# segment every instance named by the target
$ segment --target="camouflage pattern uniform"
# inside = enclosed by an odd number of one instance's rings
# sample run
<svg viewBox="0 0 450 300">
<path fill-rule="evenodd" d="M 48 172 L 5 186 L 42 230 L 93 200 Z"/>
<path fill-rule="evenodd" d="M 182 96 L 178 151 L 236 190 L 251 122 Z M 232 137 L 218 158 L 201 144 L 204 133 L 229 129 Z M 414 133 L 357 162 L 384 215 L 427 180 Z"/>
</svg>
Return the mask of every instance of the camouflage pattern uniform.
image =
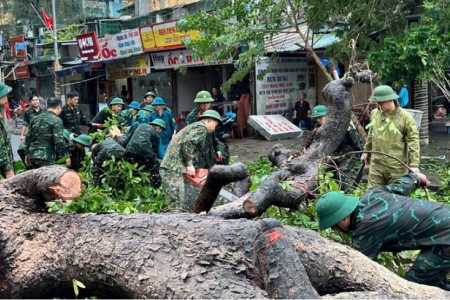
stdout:
<svg viewBox="0 0 450 300">
<path fill-rule="evenodd" d="M 80 125 L 85 125 L 91 127 L 92 125 L 91 121 L 86 118 L 78 105 L 73 108 L 67 105 L 62 108 L 62 112 L 59 116 L 63 122 L 64 127 L 71 133 L 73 133 L 77 135 L 81 135 Z M 77 171 L 81 168 L 81 163 L 84 158 L 86 153 L 84 148 L 80 149 L 76 147 L 72 147 L 70 150 L 71 158 L 71 164 L 70 168 Z"/>
<path fill-rule="evenodd" d="M 199 149 L 199 152 L 194 161 L 194 167 L 208 169 L 216 164 L 215 156 L 216 158 L 216 152 L 219 151 L 222 153 L 222 160 L 221 164 L 229 164 L 230 154 L 226 145 L 220 142 L 216 137 L 214 132 L 208 134 L 204 144 L 203 148 Z M 201 114 L 198 108 L 195 108 L 186 118 L 186 126 L 198 121 Z"/>
<path fill-rule="evenodd" d="M 119 125 L 118 128 L 121 129 L 126 126 L 126 122 L 121 116 L 117 114 L 108 107 L 107 107 L 103 109 L 93 118 L 92 123 L 100 124 L 104 125 L 107 121 L 116 119 Z M 93 133 L 97 131 L 96 129 L 92 128 L 90 128 L 89 133 Z"/>
<path fill-rule="evenodd" d="M 12 149 L 11 142 L 11 137 L 9 133 L 8 129 L 3 121 L 3 114 L 0 120 L 0 174 L 4 178 L 6 178 L 6 173 L 14 169 L 14 162 Z"/>
<path fill-rule="evenodd" d="M 69 155 L 69 150 L 63 134 L 63 124 L 60 118 L 54 113 L 50 111 L 47 111 L 35 117 L 31 120 L 25 140 L 26 153 L 30 160 L 33 169 L 54 164 L 57 157 L 63 157 Z"/>
<path fill-rule="evenodd" d="M 77 105 L 73 108 L 67 105 L 66 105 L 62 108 L 62 112 L 59 116 L 61 119 L 65 128 L 71 133 L 78 135 L 82 134 L 81 133 L 80 129 L 80 125 L 85 125 L 91 127 L 92 123 L 84 115 L 79 106 Z"/>
<path fill-rule="evenodd" d="M 369 118 L 373 121 L 376 120 L 377 124 L 370 127 L 364 150 L 369 151 L 378 151 L 386 153 L 396 157 L 411 167 L 419 168 L 420 154 L 419 136 L 416 124 L 414 119 L 409 112 L 399 107 L 397 102 L 395 101 L 397 107 L 392 113 L 386 116 L 378 109 L 373 110 Z M 381 154 L 376 154 L 372 153 L 370 156 L 370 166 L 368 180 L 368 188 L 386 185 L 409 172 L 401 163 L 394 159 Z M 399 132 L 389 130 L 389 125 L 386 120 L 388 118 L 391 120 Z"/>
<path fill-rule="evenodd" d="M 117 161 L 125 157 L 125 148 L 113 140 L 111 139 L 107 139 L 97 144 L 92 153 L 92 157 L 94 169 L 93 173 L 96 186 L 97 185 L 101 185 L 104 173 L 103 168 L 103 162 L 111 160 L 114 156 L 116 161 Z"/>
<path fill-rule="evenodd" d="M 178 131 L 178 126 L 175 120 L 175 119 L 171 113 L 165 110 L 164 109 L 161 116 L 156 112 L 154 112 L 149 115 L 149 122 L 151 122 L 158 118 L 163 120 L 165 122 L 166 126 L 166 130 L 164 130 L 159 134 L 160 136 L 160 148 L 158 152 L 158 158 L 162 160 L 166 152 L 166 150 L 169 144 L 172 139 L 173 132 L 176 130 Z"/>
<path fill-rule="evenodd" d="M 145 166 L 143 170 L 148 172 L 151 176 L 151 185 L 156 188 L 159 188 L 161 184 L 161 178 L 159 172 L 159 166 L 160 164 L 157 158 L 157 155 L 159 147 L 160 139 L 159 135 L 152 125 L 141 123 L 136 126 L 133 131 L 127 137 L 123 144 L 126 145 L 126 160 L 132 163 Z"/>
<path fill-rule="evenodd" d="M 28 127 L 30 123 L 31 119 L 38 115 L 39 115 L 45 111 L 41 108 L 37 111 L 31 108 L 24 113 L 22 125 Z M 25 150 L 25 142 L 21 142 L 17 151 L 17 152 L 23 163 L 26 167 L 26 169 L 31 169 L 31 167 L 26 166 L 25 161 L 25 155 L 26 157 Z"/>
<path fill-rule="evenodd" d="M 183 174 L 188 166 L 193 166 L 194 159 L 198 154 L 198 149 L 203 147 L 208 132 L 203 122 L 196 122 L 187 126 L 176 135 L 170 143 L 167 149 L 167 152 L 160 166 L 160 171 L 162 182 L 162 187 L 165 195 L 165 199 L 171 209 L 189 209 L 184 197 L 185 193 L 184 181 Z"/>
<path fill-rule="evenodd" d="M 411 174 L 401 177 L 389 185 L 381 187 L 374 187 L 361 197 L 355 210 L 350 216 L 350 229 L 353 233 L 353 247 L 375 261 L 381 251 L 396 252 L 407 250 L 421 250 L 420 254 L 406 274 L 405 279 L 427 285 L 436 286 L 443 282 L 450 270 L 450 206 L 442 203 L 408 198 L 410 194 L 419 187 L 420 177 L 415 174 Z"/>
</svg>

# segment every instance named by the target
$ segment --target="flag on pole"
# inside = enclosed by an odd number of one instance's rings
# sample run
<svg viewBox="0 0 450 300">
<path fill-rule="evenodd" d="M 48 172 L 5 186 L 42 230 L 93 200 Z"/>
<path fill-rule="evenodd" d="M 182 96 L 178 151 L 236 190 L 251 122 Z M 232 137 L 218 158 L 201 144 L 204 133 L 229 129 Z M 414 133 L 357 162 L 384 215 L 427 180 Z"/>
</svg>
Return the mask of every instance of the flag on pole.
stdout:
<svg viewBox="0 0 450 300">
<path fill-rule="evenodd" d="M 41 9 L 43 17 L 46 27 L 52 30 L 53 30 L 53 18 L 50 18 L 45 11 L 43 7 Z"/>
</svg>

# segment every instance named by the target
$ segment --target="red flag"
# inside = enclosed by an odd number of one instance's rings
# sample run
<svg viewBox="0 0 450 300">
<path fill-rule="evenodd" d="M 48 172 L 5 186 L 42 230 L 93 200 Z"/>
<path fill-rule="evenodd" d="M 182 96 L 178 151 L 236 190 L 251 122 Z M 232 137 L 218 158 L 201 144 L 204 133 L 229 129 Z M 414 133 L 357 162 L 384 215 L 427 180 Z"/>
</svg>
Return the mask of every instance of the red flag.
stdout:
<svg viewBox="0 0 450 300">
<path fill-rule="evenodd" d="M 53 18 L 48 17 L 48 16 L 43 7 L 41 9 L 44 21 L 47 28 L 52 29 L 53 29 Z"/>
</svg>

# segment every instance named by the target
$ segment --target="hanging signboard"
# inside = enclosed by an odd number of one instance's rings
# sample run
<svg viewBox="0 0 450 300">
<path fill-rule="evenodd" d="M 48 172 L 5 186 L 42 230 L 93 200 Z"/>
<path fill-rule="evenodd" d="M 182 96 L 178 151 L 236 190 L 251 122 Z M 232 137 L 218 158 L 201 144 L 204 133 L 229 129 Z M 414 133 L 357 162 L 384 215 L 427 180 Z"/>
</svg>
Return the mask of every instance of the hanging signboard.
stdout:
<svg viewBox="0 0 450 300">
<path fill-rule="evenodd" d="M 106 66 L 106 80 L 113 80 L 132 77 L 139 76 L 144 76 L 150 73 L 150 59 L 149 55 L 133 58 L 128 59 L 123 62 L 112 63 Z"/>
<path fill-rule="evenodd" d="M 151 56 L 153 63 L 153 67 L 156 69 L 164 69 L 173 68 L 177 66 L 202 66 L 206 64 L 202 59 L 196 58 L 195 60 L 192 50 L 175 50 L 173 51 L 162 52 L 156 53 L 152 53 Z M 222 64 L 227 64 L 232 63 L 232 58 L 223 60 L 209 64 L 211 65 Z"/>
<path fill-rule="evenodd" d="M 143 26 L 139 28 L 141 36 L 143 51 L 146 52 L 164 49 L 175 49 L 184 48 L 183 40 L 187 39 L 194 40 L 201 38 L 201 31 L 196 30 L 192 30 L 187 32 L 180 32 L 176 27 L 176 20 L 163 23 L 156 24 Z"/>
<path fill-rule="evenodd" d="M 266 57 L 262 57 L 259 63 L 255 64 L 256 74 L 260 74 L 264 70 L 270 66 L 272 67 L 262 80 L 257 80 L 255 85 L 256 87 L 257 115 L 279 114 L 283 115 L 292 110 L 300 92 L 306 92 L 307 88 L 308 75 L 307 62 L 307 58 L 301 57 L 281 57 L 273 66 L 271 58 Z"/>
<path fill-rule="evenodd" d="M 78 35 L 76 36 L 77 44 L 80 56 L 82 60 L 86 60 L 93 61 L 98 59 L 99 53 L 99 47 L 98 40 L 96 34 L 96 32 L 89 32 L 89 33 Z"/>
<path fill-rule="evenodd" d="M 270 141 L 274 140 L 278 140 L 291 138 L 295 138 L 303 135 L 303 131 L 281 115 L 253 115 L 249 116 L 248 123 L 251 126 L 268 140 Z"/>
<path fill-rule="evenodd" d="M 11 55 L 15 63 L 14 72 L 15 79 L 25 79 L 30 78 L 30 74 L 28 64 L 27 45 L 23 35 L 19 35 L 9 39 L 9 43 L 11 47 Z"/>
<path fill-rule="evenodd" d="M 130 56 L 143 53 L 142 48 L 140 36 L 138 28 L 112 35 L 106 35 L 102 38 L 98 38 L 98 42 L 100 49 L 99 59 L 104 60 L 102 61 L 126 57 Z"/>
</svg>

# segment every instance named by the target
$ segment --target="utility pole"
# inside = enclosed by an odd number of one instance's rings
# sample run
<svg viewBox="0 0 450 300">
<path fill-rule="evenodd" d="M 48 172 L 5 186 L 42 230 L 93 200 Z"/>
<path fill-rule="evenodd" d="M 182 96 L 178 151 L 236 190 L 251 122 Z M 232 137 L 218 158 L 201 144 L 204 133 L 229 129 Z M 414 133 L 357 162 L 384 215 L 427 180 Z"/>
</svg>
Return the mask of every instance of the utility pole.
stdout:
<svg viewBox="0 0 450 300">
<path fill-rule="evenodd" d="M 52 0 L 52 4 L 53 24 L 53 29 L 54 49 L 54 71 L 60 70 L 61 68 L 58 57 L 59 56 L 58 51 L 57 29 L 56 24 L 57 23 L 56 18 L 55 0 Z M 56 98 L 61 98 L 61 90 L 59 78 L 57 77 L 55 72 L 54 81 L 55 86 L 54 89 L 54 93 Z"/>
</svg>

